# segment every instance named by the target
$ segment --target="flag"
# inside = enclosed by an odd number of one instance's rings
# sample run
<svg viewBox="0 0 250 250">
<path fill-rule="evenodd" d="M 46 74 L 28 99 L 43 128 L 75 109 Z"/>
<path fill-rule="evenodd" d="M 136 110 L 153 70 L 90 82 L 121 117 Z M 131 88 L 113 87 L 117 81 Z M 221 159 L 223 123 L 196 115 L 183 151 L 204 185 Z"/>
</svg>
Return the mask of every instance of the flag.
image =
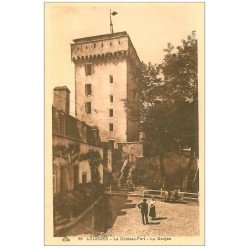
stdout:
<svg viewBox="0 0 250 250">
<path fill-rule="evenodd" d="M 115 11 L 114 11 L 111 13 L 113 16 L 119 14 Z"/>
</svg>

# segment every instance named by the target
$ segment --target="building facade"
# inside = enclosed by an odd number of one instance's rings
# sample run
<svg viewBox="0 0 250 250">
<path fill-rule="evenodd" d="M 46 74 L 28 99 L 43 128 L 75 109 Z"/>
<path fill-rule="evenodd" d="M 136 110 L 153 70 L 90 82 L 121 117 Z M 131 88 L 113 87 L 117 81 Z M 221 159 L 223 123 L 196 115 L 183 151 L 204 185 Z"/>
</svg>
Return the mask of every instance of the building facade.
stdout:
<svg viewBox="0 0 250 250">
<path fill-rule="evenodd" d="M 53 153 L 53 188 L 54 194 L 74 189 L 78 184 L 91 182 L 91 169 L 88 160 L 84 160 L 80 162 L 76 161 L 70 164 L 67 157 L 63 157 L 55 152 L 55 146 L 64 146 L 68 149 L 70 145 L 78 144 L 80 148 L 80 153 L 86 153 L 90 150 L 98 151 L 103 159 L 103 150 L 99 135 L 99 131 L 97 127 L 91 127 L 84 122 L 77 119 L 69 114 L 70 98 L 70 90 L 65 86 L 54 88 L 54 96 L 52 110 L 52 131 Z M 104 169 L 103 164 L 100 164 L 98 168 L 100 178 L 99 182 L 103 184 Z"/>
<path fill-rule="evenodd" d="M 71 59 L 75 65 L 75 112 L 76 118 L 92 126 L 98 126 L 100 133 L 101 141 L 108 141 L 113 144 L 126 142 L 139 141 L 139 120 L 130 118 L 125 105 L 124 100 L 132 101 L 136 99 L 136 90 L 140 76 L 140 60 L 126 31 L 115 33 L 83 38 L 73 40 L 74 42 L 71 46 Z"/>
</svg>

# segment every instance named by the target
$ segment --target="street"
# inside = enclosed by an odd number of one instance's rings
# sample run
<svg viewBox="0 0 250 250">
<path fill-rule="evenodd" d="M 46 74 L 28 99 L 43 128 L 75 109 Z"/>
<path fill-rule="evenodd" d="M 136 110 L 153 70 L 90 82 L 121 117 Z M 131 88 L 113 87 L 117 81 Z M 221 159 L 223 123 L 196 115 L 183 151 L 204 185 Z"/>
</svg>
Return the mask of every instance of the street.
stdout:
<svg viewBox="0 0 250 250">
<path fill-rule="evenodd" d="M 92 234 L 111 236 L 185 236 L 195 236 L 199 234 L 199 207 L 197 203 L 179 204 L 175 204 L 165 203 L 158 200 L 156 202 L 156 219 L 154 220 L 149 219 L 149 224 L 145 225 L 142 223 L 140 210 L 137 206 L 143 199 L 139 197 L 111 195 L 109 199 L 108 205 L 112 214 L 112 218 L 109 223 L 108 230 L 100 230 L 103 232 L 98 232 L 98 228 L 104 228 L 99 226 L 100 218 L 109 217 L 102 212 L 107 212 L 107 208 L 103 209 L 99 207 L 94 210 L 102 210 L 101 214 L 95 215 L 94 221 L 99 222 L 95 225 L 95 229 L 93 232 L 91 225 L 93 225 L 93 213 L 88 216 L 68 232 L 68 235 L 88 236 Z M 151 199 L 146 199 L 149 204 Z"/>
</svg>

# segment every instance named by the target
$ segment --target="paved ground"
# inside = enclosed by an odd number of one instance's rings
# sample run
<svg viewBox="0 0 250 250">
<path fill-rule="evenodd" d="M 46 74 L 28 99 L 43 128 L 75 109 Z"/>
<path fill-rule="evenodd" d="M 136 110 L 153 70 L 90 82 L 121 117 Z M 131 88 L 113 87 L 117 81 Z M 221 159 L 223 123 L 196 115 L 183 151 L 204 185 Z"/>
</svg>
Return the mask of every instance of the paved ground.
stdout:
<svg viewBox="0 0 250 250">
<path fill-rule="evenodd" d="M 199 234 L 199 207 L 196 203 L 182 204 L 171 204 L 162 202 L 158 200 L 156 202 L 156 210 L 157 220 L 153 221 L 149 220 L 150 224 L 146 225 L 142 225 L 140 209 L 136 206 L 143 200 L 139 197 L 123 196 L 111 196 L 108 203 L 112 216 L 110 215 L 108 230 L 105 232 L 95 232 L 95 234 L 104 234 L 108 236 L 174 236 L 194 236 Z M 87 219 L 84 220 L 69 232 L 68 235 L 79 235 L 86 236 L 94 232 L 90 229 L 93 224 L 93 216 L 89 215 Z M 96 216 L 98 217 L 95 221 L 100 221 L 100 218 L 105 218 L 109 216 L 103 215 Z M 98 208 L 97 210 L 107 211 L 107 208 L 103 209 Z M 94 228 L 100 228 L 98 224 L 98 226 Z"/>
<path fill-rule="evenodd" d="M 121 214 L 117 217 L 112 228 L 107 231 L 107 236 L 174 236 L 193 236 L 199 234 L 198 213 L 199 208 L 197 204 L 193 203 L 187 204 L 173 204 L 165 203 L 160 201 L 156 201 L 156 210 L 157 220 L 152 221 L 150 220 L 148 225 L 143 225 L 141 218 L 140 210 L 136 205 L 141 202 L 141 198 L 137 197 L 129 197 L 128 201 L 130 202 L 125 204 L 131 206 L 126 206 L 121 210 Z"/>
</svg>

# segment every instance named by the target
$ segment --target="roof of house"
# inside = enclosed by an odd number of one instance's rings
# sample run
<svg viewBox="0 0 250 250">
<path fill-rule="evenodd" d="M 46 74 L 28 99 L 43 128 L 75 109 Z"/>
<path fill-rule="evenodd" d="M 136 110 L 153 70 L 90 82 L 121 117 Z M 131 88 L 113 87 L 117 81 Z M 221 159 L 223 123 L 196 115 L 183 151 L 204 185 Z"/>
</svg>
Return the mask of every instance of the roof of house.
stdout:
<svg viewBox="0 0 250 250">
<path fill-rule="evenodd" d="M 70 94 L 70 91 L 67 86 L 58 86 L 53 89 L 55 91 L 61 90 L 65 90 L 69 92 Z"/>
<path fill-rule="evenodd" d="M 76 140 L 80 142 L 82 142 L 95 146 L 101 147 L 101 140 L 100 140 L 98 127 L 92 127 L 88 125 L 83 121 L 81 121 L 74 117 L 68 114 L 67 114 L 61 110 L 59 110 L 53 106 L 52 107 L 52 116 L 53 114 L 52 129 L 53 135 L 55 135 L 69 139 Z"/>
</svg>

